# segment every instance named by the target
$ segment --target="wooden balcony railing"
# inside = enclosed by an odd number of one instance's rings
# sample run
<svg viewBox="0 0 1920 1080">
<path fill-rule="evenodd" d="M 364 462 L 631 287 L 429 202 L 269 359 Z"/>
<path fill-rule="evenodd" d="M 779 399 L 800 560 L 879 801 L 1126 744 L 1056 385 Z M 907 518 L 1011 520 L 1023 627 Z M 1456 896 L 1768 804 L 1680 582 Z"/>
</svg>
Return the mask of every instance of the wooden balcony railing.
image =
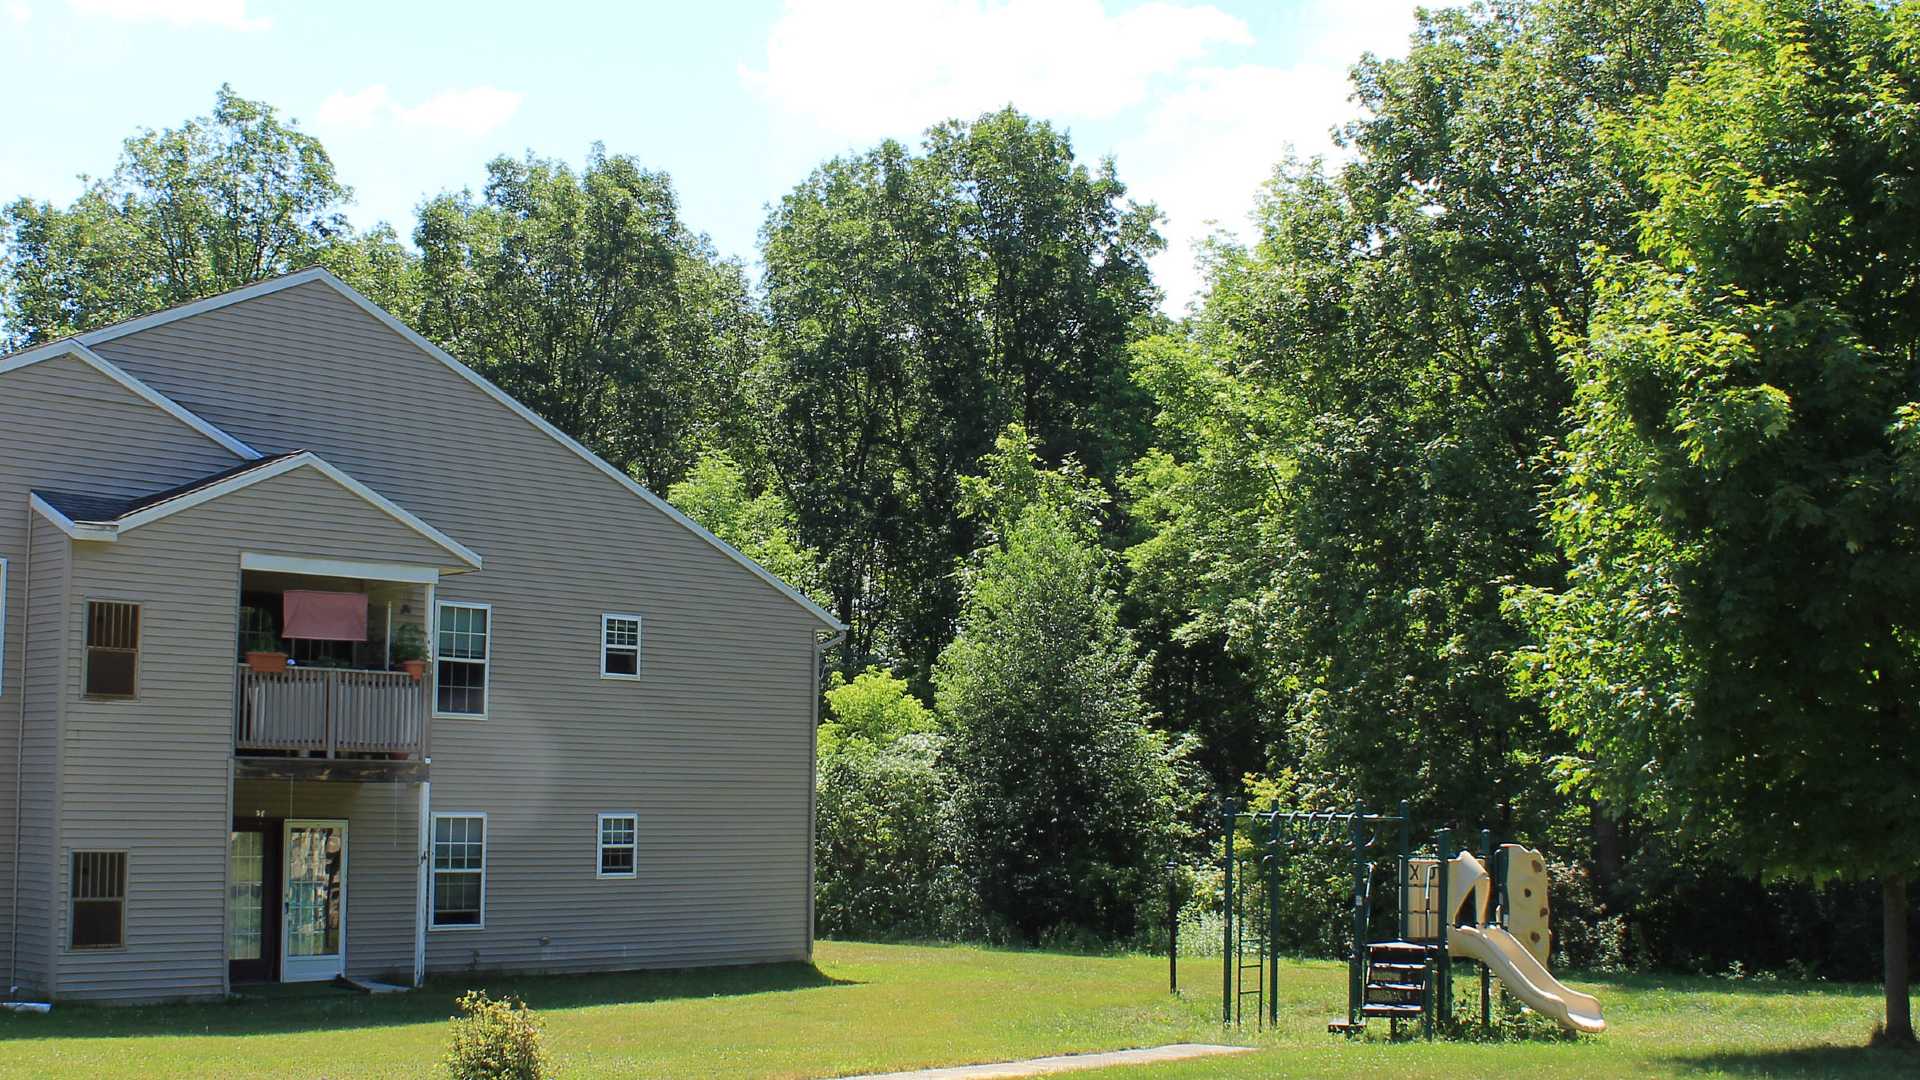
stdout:
<svg viewBox="0 0 1920 1080">
<path fill-rule="evenodd" d="M 422 754 L 425 731 L 426 701 L 424 688 L 404 672 L 366 671 L 308 667 L 261 674 L 242 664 L 237 670 L 236 752 L 293 751 L 328 757 L 381 755 L 417 758 Z"/>
</svg>

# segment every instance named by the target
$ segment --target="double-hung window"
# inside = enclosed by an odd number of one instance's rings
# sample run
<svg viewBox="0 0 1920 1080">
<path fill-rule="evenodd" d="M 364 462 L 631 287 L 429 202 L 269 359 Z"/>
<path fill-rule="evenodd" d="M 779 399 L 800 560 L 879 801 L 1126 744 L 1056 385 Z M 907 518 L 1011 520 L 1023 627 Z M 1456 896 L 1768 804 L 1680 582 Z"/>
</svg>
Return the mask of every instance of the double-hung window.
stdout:
<svg viewBox="0 0 1920 1080">
<path fill-rule="evenodd" d="M 69 942 L 72 949 L 116 948 L 125 945 L 127 874 L 128 853 L 124 851 L 76 851 L 70 856 L 70 882 Z"/>
<path fill-rule="evenodd" d="M 435 715 L 484 718 L 487 713 L 490 679 L 491 609 L 489 605 L 448 601 L 439 603 L 435 679 Z"/>
<path fill-rule="evenodd" d="M 97 698 L 134 698 L 137 692 L 141 607 L 136 603 L 89 601 L 87 605 L 86 654 L 84 689 L 86 696 Z"/>
<path fill-rule="evenodd" d="M 639 675 L 641 632 L 642 621 L 639 615 L 603 613 L 602 633 L 601 677 L 609 679 L 637 679 Z"/>
<path fill-rule="evenodd" d="M 597 876 L 603 878 L 630 878 L 636 876 L 637 854 L 637 814 L 629 812 L 598 814 L 598 861 Z"/>
<path fill-rule="evenodd" d="M 432 856 L 432 927 L 437 928 L 480 928 L 484 922 L 485 875 L 487 818 L 483 812 L 434 813 Z"/>
</svg>

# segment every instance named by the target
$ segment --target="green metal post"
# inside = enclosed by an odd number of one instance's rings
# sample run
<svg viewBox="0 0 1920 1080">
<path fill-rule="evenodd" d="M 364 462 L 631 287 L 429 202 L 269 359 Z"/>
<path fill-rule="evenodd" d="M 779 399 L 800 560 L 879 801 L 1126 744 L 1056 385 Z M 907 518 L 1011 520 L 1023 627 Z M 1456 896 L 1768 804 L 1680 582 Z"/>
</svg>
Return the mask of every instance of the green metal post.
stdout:
<svg viewBox="0 0 1920 1080">
<path fill-rule="evenodd" d="M 1170 858 L 1166 863 L 1169 923 L 1169 984 L 1170 994 L 1178 995 L 1178 973 L 1177 969 L 1179 908 L 1178 877 L 1179 861 Z"/>
<path fill-rule="evenodd" d="M 1480 997 L 1483 1029 L 1491 1029 L 1491 972 L 1486 962 L 1479 964 Z M 1483 828 L 1481 832 L 1481 847 L 1483 863 L 1491 875 L 1494 853 L 1491 830 Z M 1493 917 L 1494 912 L 1487 912 L 1487 917 Z"/>
<path fill-rule="evenodd" d="M 1408 908 L 1411 842 L 1410 803 L 1404 799 L 1399 804 L 1398 846 L 1397 867 L 1398 894 L 1396 900 L 1399 913 L 1397 939 L 1401 941 L 1410 940 L 1410 914 Z"/>
<path fill-rule="evenodd" d="M 1279 863 L 1283 848 L 1282 841 L 1283 819 L 1276 811 L 1271 826 L 1267 880 L 1268 900 L 1266 944 L 1267 950 L 1267 979 L 1265 996 L 1268 1026 L 1277 1026 L 1278 957 L 1277 926 L 1279 919 Z"/>
<path fill-rule="evenodd" d="M 1349 820 L 1349 842 L 1352 849 L 1354 900 L 1354 937 L 1349 963 L 1349 1026 L 1356 1026 L 1360 1023 L 1364 992 L 1368 918 L 1365 903 L 1367 887 L 1363 842 L 1365 808 L 1363 804 L 1356 806 Z"/>
<path fill-rule="evenodd" d="M 1437 1017 L 1443 1031 L 1450 1027 L 1452 1003 L 1451 984 L 1451 964 L 1449 942 L 1452 914 L 1450 907 L 1449 886 L 1452 836 L 1450 830 L 1442 827 L 1436 835 L 1438 905 L 1439 941 L 1437 953 L 1438 974 L 1436 990 Z"/>
<path fill-rule="evenodd" d="M 1237 816 L 1234 800 L 1228 799 L 1223 802 L 1222 816 L 1223 826 L 1223 952 L 1222 956 L 1223 990 L 1222 998 L 1223 1026 L 1231 1025 L 1234 1001 L 1233 986 L 1234 967 L 1237 961 L 1233 945 L 1235 903 L 1234 890 L 1234 846 Z"/>
</svg>

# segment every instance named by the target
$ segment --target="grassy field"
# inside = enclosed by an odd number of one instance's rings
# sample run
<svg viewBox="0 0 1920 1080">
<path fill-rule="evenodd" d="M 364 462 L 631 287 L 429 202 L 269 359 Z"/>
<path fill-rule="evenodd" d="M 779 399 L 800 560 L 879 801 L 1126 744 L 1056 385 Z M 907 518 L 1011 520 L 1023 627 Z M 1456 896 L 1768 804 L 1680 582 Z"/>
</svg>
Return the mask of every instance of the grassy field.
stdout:
<svg viewBox="0 0 1920 1080">
<path fill-rule="evenodd" d="M 1165 960 L 1148 957 L 1089 957 L 965 948 L 822 943 L 815 966 L 596 977 L 477 980 L 495 991 L 520 994 L 542 1013 L 562 1075 L 570 1077 L 811 1077 L 1187 1041 L 1244 1041 L 1260 1047 L 1255 1054 L 1173 1065 L 1079 1073 L 1087 1077 L 1531 1077 L 1920 1076 L 1920 1057 L 1864 1049 L 1879 1003 L 1873 987 L 1640 977 L 1580 983 L 1603 998 L 1612 1029 L 1603 1036 L 1572 1041 L 1435 1044 L 1327 1036 L 1324 1022 L 1344 1007 L 1344 967 L 1319 961 L 1285 965 L 1279 1031 L 1223 1033 L 1218 1021 L 1218 962 L 1184 961 L 1183 980 L 1193 995 L 1174 1000 L 1165 991 Z M 453 996 L 476 980 L 453 979 L 407 995 L 371 998 L 325 989 L 277 992 L 236 1004 L 118 1009 L 64 1007 L 47 1016 L 0 1016 L 0 1077 L 411 1077 L 428 1073 L 443 1051 Z"/>
</svg>

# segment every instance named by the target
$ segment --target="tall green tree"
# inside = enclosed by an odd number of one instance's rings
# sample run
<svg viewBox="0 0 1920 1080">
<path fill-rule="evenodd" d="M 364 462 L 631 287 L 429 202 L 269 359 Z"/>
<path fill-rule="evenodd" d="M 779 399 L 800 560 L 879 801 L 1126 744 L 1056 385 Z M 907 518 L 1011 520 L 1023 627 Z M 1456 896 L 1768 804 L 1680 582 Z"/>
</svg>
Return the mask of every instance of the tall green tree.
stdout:
<svg viewBox="0 0 1920 1080">
<path fill-rule="evenodd" d="M 1206 300 L 1188 332 L 1140 347 L 1137 373 L 1156 395 L 1158 449 L 1138 465 L 1129 486 L 1147 534 L 1131 553 L 1137 598 L 1188 643 L 1225 643 L 1252 660 L 1276 761 L 1377 807 L 1410 796 L 1422 817 L 1538 834 L 1558 812 L 1541 760 L 1556 747 L 1539 706 L 1509 693 L 1507 661 L 1525 633 L 1501 605 L 1502 581 L 1557 583 L 1562 565 L 1536 514 L 1543 453 L 1560 432 L 1570 391 L 1553 336 L 1556 326 L 1584 324 L 1592 296 L 1581 254 L 1588 242 L 1626 239 L 1646 198 L 1601 154 L 1597 131 L 1610 115 L 1660 88 L 1696 33 L 1698 10 L 1686 0 L 1554 0 L 1424 12 L 1405 59 L 1364 59 L 1353 72 L 1363 116 L 1344 131 L 1354 157 L 1336 170 L 1316 162 L 1283 165 L 1259 201 L 1256 245 L 1212 251 Z"/>
<path fill-rule="evenodd" d="M 799 517 L 802 537 L 826 556 L 836 614 L 852 626 L 845 663 L 853 671 L 877 656 L 922 684 L 951 632 L 960 597 L 950 566 L 977 544 L 960 510 L 957 483 L 1009 422 L 1025 422 L 1050 462 L 1076 453 L 1094 475 L 1110 480 L 1143 447 L 1144 403 L 1129 377 L 1125 349 L 1158 302 L 1145 261 L 1159 246 L 1153 209 L 1130 203 L 1110 161 L 1091 169 L 1077 162 L 1065 133 L 1010 110 L 932 128 L 918 154 L 893 142 L 821 166 L 773 210 L 761 239 L 770 325 L 769 359 L 759 382 L 773 468 Z"/>
<path fill-rule="evenodd" d="M 683 225 L 669 177 L 596 145 L 579 173 L 562 162 L 537 158 L 493 160 L 482 196 L 443 194 L 424 205 L 415 238 L 421 253 L 419 328 L 567 433 L 653 488 L 663 490 L 684 476 L 704 447 L 738 448 L 747 441 L 742 385 L 758 351 L 761 328 L 740 264 L 718 258 L 708 241 Z"/>
<path fill-rule="evenodd" d="M 697 460 L 685 479 L 668 488 L 667 497 L 670 504 L 792 586 L 819 603 L 825 598 L 819 554 L 798 541 L 793 512 L 773 489 L 752 492 L 745 470 L 722 450 L 708 450 Z"/>
<path fill-rule="evenodd" d="M 1920 6 L 1851 0 L 1715 0 L 1705 61 L 1617 139 L 1619 155 L 1658 196 L 1639 233 L 1639 255 L 1602 254 L 1598 307 L 1570 354 L 1579 392 L 1552 505 L 1554 534 L 1572 568 L 1565 588 L 1515 594 L 1543 641 L 1527 658 L 1525 681 L 1580 743 L 1568 779 L 1677 824 L 1755 870 L 1782 877 L 1879 879 L 1884 893 L 1886 1036 L 1909 1043 L 1907 885 L 1920 861 L 1920 767 L 1911 751 L 1920 686 L 1920 184 Z"/>
<path fill-rule="evenodd" d="M 951 733 L 945 760 L 953 783 L 960 863 L 989 921 L 1033 943 L 1050 934 L 1078 932 L 1107 942 L 1137 933 L 1163 879 L 1162 862 L 1179 848 L 1189 793 L 1182 772 L 1186 746 L 1153 729 L 1143 692 L 1147 665 L 1120 619 L 1106 551 L 1097 544 L 1097 521 L 1086 511 L 1085 480 L 1039 471 L 1026 432 L 1016 426 L 1003 439 L 975 489 L 975 512 L 991 521 L 995 539 L 974 562 L 958 635 L 941 655 L 936 673 L 938 711 Z"/>
<path fill-rule="evenodd" d="M 66 208 L 22 197 L 0 211 L 0 309 L 6 345 L 19 346 L 49 340 L 320 263 L 332 265 L 384 303 L 405 299 L 409 267 L 388 230 L 363 239 L 354 234 L 341 211 L 352 191 L 337 178 L 331 157 L 317 139 L 282 121 L 274 107 L 243 98 L 223 84 L 210 114 L 162 131 L 147 130 L 127 139 L 112 174 L 88 182 L 81 196 Z"/>
</svg>

